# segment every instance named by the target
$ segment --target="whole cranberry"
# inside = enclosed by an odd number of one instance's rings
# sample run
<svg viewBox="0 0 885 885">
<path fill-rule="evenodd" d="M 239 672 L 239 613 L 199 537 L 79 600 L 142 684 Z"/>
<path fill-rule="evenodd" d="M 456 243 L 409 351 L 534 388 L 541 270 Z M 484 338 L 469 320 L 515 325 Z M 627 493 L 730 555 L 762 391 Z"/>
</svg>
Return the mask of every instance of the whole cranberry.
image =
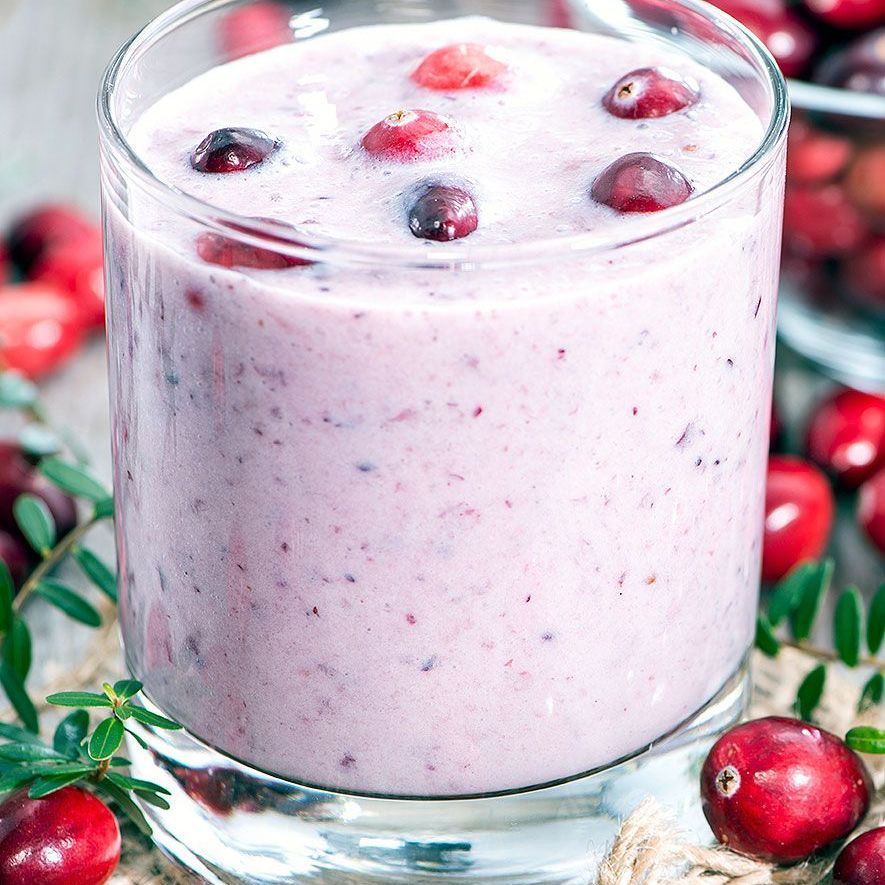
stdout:
<svg viewBox="0 0 885 885">
<path fill-rule="evenodd" d="M 878 472 L 861 486 L 858 501 L 858 523 L 878 550 L 885 555 L 885 469 Z"/>
<path fill-rule="evenodd" d="M 791 125 L 789 135 L 787 166 L 788 180 L 794 184 L 811 184 L 820 185 L 835 180 L 848 165 L 853 155 L 853 146 L 850 140 L 841 136 L 814 129 L 801 119 L 797 119 Z"/>
<path fill-rule="evenodd" d="M 457 135 L 451 121 L 430 111 L 420 110 L 401 110 L 390 115 L 370 129 L 362 139 L 361 144 L 368 153 L 376 158 L 403 162 L 432 159 L 455 152 L 458 147 Z"/>
<path fill-rule="evenodd" d="M 86 235 L 95 235 L 98 231 L 97 226 L 88 219 L 77 209 L 62 205 L 47 205 L 39 208 L 20 218 L 13 226 L 9 234 L 8 242 L 9 252 L 12 259 L 22 272 L 26 273 L 48 248 L 65 243 L 75 241 Z"/>
<path fill-rule="evenodd" d="M 771 717 L 740 724 L 718 740 L 709 753 L 701 773 L 701 794 L 704 813 L 718 841 L 735 851 L 777 863 L 795 862 L 847 835 L 856 827 L 869 806 L 872 784 L 862 760 L 837 737 L 801 720 Z"/>
<path fill-rule="evenodd" d="M 832 526 L 834 511 L 833 493 L 825 476 L 814 465 L 793 456 L 772 456 L 769 460 L 766 488 L 762 565 L 762 579 L 767 582 L 778 581 L 800 562 L 820 557 L 826 548 Z"/>
<path fill-rule="evenodd" d="M 885 145 L 870 146 L 859 152 L 846 177 L 845 187 L 848 198 L 857 206 L 877 220 L 885 219 Z"/>
<path fill-rule="evenodd" d="M 879 827 L 865 833 L 848 843 L 838 855 L 833 871 L 833 885 L 882 885 L 885 881 L 885 827 Z"/>
<path fill-rule="evenodd" d="M 787 248 L 799 254 L 814 257 L 837 257 L 850 253 L 861 245 L 869 232 L 866 222 L 858 209 L 848 198 L 842 187 L 836 184 L 829 184 L 822 187 L 791 186 L 787 188 L 784 212 L 784 240 Z"/>
<path fill-rule="evenodd" d="M 805 0 L 805 4 L 810 11 L 828 24 L 841 28 L 865 28 L 877 26 L 885 22 L 885 0 Z"/>
<path fill-rule="evenodd" d="M 885 310 L 885 237 L 880 237 L 874 240 L 846 262 L 843 268 L 843 277 L 850 294 L 870 308 L 881 310 Z"/>
<path fill-rule="evenodd" d="M 715 5 L 738 20 L 762 41 L 774 57 L 785 76 L 795 77 L 805 73 L 819 43 L 814 30 L 780 0 L 713 0 Z"/>
<path fill-rule="evenodd" d="M 236 127 L 229 127 L 217 130 L 207 135 L 191 154 L 191 166 L 199 172 L 214 174 L 228 174 L 244 171 L 262 163 L 279 148 L 279 143 L 261 130 Z"/>
<path fill-rule="evenodd" d="M 617 81 L 603 98 L 603 106 L 615 117 L 634 119 L 663 117 L 692 106 L 697 103 L 700 93 L 697 82 L 674 71 L 659 67 L 637 69 L 625 75 Z"/>
<path fill-rule="evenodd" d="M 30 799 L 25 791 L 14 792 L 0 804 L 0 882 L 6 885 L 100 885 L 108 880 L 119 862 L 121 850 L 121 837 L 117 820 L 104 803 L 89 792 L 76 786 L 68 786 L 42 799 Z"/>
<path fill-rule="evenodd" d="M 16 587 L 20 587 L 29 572 L 31 563 L 29 550 L 21 538 L 0 529 L 0 558 L 6 565 Z"/>
<path fill-rule="evenodd" d="M 683 203 L 692 195 L 693 188 L 681 172 L 648 153 L 632 153 L 621 157 L 604 170 L 595 180 L 591 189 L 593 199 L 623 213 L 637 213 L 654 212 Z"/>
<path fill-rule="evenodd" d="M 285 4 L 272 0 L 261 0 L 235 9 L 224 15 L 219 24 L 218 36 L 223 55 L 230 60 L 273 48 L 291 40 L 292 34 L 289 25 L 291 15 Z"/>
<path fill-rule="evenodd" d="M 847 389 L 838 392 L 824 400 L 815 410 L 808 428 L 806 447 L 810 458 L 830 472 L 846 487 L 855 488 L 885 464 L 885 397 Z"/>
<path fill-rule="evenodd" d="M 442 91 L 451 91 L 486 87 L 500 81 L 507 72 L 507 65 L 489 55 L 485 46 L 472 43 L 459 43 L 441 48 L 429 54 L 412 74 L 412 79 L 419 85 L 425 88 Z"/>
<path fill-rule="evenodd" d="M 437 241 L 450 241 L 468 236 L 476 230 L 478 225 L 478 217 L 476 205 L 471 195 L 463 188 L 441 185 L 432 185 L 424 189 L 412 207 L 409 214 L 409 226 L 415 237 Z"/>
<path fill-rule="evenodd" d="M 859 92 L 885 96 L 885 27 L 871 33 L 857 40 L 848 47 L 826 58 L 814 73 L 814 79 L 824 85 Z"/>
</svg>

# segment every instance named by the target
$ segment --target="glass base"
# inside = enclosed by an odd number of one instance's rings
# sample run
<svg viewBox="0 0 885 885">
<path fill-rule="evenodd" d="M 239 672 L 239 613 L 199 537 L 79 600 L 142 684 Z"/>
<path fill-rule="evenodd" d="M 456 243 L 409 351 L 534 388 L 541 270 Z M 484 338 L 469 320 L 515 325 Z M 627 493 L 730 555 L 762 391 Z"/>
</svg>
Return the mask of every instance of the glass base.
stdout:
<svg viewBox="0 0 885 885">
<path fill-rule="evenodd" d="M 714 738 L 742 716 L 748 696 L 748 677 L 745 663 L 698 713 L 657 744 L 612 767 L 558 785 L 501 796 L 469 799 L 419 799 L 371 798 L 305 787 L 256 771 L 206 746 L 185 732 L 159 732 L 139 726 L 138 732 L 148 745 L 147 751 L 130 741 L 133 775 L 160 783 L 172 792 L 169 812 L 143 805 L 161 849 L 212 883 L 405 883 L 467 882 L 536 885 L 551 883 L 585 884 L 595 880 L 596 870 L 620 823 L 646 796 L 654 796 L 674 810 L 685 830 L 703 840 L 711 837 L 700 810 L 697 773 Z"/>
</svg>

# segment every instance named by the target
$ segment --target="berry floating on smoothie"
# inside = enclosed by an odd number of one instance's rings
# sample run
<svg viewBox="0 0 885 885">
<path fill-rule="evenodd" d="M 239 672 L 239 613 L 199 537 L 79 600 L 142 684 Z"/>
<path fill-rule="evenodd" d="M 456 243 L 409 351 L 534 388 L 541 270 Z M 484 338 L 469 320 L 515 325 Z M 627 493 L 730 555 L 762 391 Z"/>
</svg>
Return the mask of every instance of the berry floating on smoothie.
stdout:
<svg viewBox="0 0 885 885">
<path fill-rule="evenodd" d="M 191 164 L 194 169 L 203 173 L 224 174 L 244 171 L 261 163 L 277 150 L 280 144 L 265 133 L 258 130 L 233 127 L 216 130 L 210 134 L 192 151 Z"/>
<path fill-rule="evenodd" d="M 432 185 L 425 188 L 412 207 L 409 214 L 409 227 L 415 237 L 437 241 L 449 241 L 465 237 L 476 231 L 478 224 L 478 215 L 476 205 L 472 197 L 466 190 L 457 187 L 441 185 Z"/>
<path fill-rule="evenodd" d="M 665 68 L 640 68 L 629 73 L 616 82 L 603 99 L 603 106 L 613 115 L 627 119 L 659 118 L 686 109 L 696 104 L 699 98 L 699 87 L 696 81 Z"/>
<path fill-rule="evenodd" d="M 379 159 L 396 160 L 403 162 L 432 159 L 455 152 L 459 144 L 452 122 L 446 118 L 427 110 L 400 110 L 388 116 L 369 130 L 360 142 L 368 153 Z"/>
<path fill-rule="evenodd" d="M 623 213 L 642 213 L 659 211 L 682 203 L 689 199 L 693 191 L 692 186 L 682 173 L 650 154 L 644 153 L 632 153 L 621 157 L 604 170 L 595 180 L 591 189 L 593 199 Z"/>
<path fill-rule="evenodd" d="M 418 84 L 426 88 L 443 91 L 480 88 L 497 83 L 508 70 L 507 65 L 490 56 L 482 45 L 472 43 L 460 43 L 444 47 L 429 54 L 413 73 L 411 78 Z"/>
</svg>

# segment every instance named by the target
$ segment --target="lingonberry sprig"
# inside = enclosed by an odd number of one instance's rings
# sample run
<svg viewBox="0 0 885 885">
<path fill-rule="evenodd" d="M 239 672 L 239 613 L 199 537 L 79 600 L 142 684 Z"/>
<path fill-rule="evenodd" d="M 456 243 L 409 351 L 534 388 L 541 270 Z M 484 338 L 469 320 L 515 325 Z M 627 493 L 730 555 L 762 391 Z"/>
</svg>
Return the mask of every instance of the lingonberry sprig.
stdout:
<svg viewBox="0 0 885 885">
<path fill-rule="evenodd" d="M 796 713 L 802 718 L 811 721 L 823 695 L 830 663 L 841 662 L 852 668 L 862 667 L 872 671 L 861 692 L 858 708 L 861 712 L 882 703 L 885 692 L 885 659 L 880 654 L 885 638 L 885 584 L 879 587 L 865 611 L 862 594 L 856 587 L 844 588 L 837 599 L 832 624 L 833 650 L 822 648 L 811 642 L 823 604 L 831 588 L 834 564 L 830 558 L 819 562 L 806 562 L 796 567 L 775 586 L 768 599 L 768 604 L 760 609 L 757 621 L 756 646 L 767 655 L 775 658 L 783 647 L 798 649 L 818 661 L 799 686 L 795 702 Z"/>
<path fill-rule="evenodd" d="M 126 732 L 142 745 L 144 740 L 127 725 L 130 719 L 160 729 L 179 729 L 178 723 L 149 711 L 135 702 L 143 686 L 135 680 L 123 680 L 112 685 L 104 684 L 102 693 L 74 691 L 50 695 L 46 700 L 52 705 L 76 708 L 61 721 L 55 730 L 51 746 L 43 743 L 32 732 L 15 725 L 0 723 L 0 736 L 8 741 L 0 746 L 0 794 L 27 787 L 30 798 L 43 797 L 72 784 L 84 786 L 110 799 L 147 835 L 151 835 L 151 828 L 132 797 L 164 809 L 170 808 L 165 797 L 170 792 L 160 785 L 123 774 L 118 770 L 130 766 L 129 760 L 118 755 Z M 87 708 L 108 710 L 109 714 L 90 731 L 90 716 Z"/>
</svg>

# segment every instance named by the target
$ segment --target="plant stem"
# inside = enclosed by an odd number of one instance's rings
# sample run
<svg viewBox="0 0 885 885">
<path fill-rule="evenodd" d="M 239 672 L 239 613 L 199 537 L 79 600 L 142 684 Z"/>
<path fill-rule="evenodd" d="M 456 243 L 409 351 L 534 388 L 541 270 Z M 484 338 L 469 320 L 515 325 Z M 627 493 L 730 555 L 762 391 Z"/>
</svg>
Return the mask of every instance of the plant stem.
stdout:
<svg viewBox="0 0 885 885">
<path fill-rule="evenodd" d="M 833 651 L 819 647 L 804 641 L 797 641 L 786 639 L 780 639 L 781 646 L 792 648 L 810 656 L 825 660 L 831 662 L 840 662 L 841 658 Z M 857 666 L 864 666 L 871 667 L 880 671 L 885 671 L 885 659 L 871 656 L 865 656 L 859 658 Z"/>
</svg>

